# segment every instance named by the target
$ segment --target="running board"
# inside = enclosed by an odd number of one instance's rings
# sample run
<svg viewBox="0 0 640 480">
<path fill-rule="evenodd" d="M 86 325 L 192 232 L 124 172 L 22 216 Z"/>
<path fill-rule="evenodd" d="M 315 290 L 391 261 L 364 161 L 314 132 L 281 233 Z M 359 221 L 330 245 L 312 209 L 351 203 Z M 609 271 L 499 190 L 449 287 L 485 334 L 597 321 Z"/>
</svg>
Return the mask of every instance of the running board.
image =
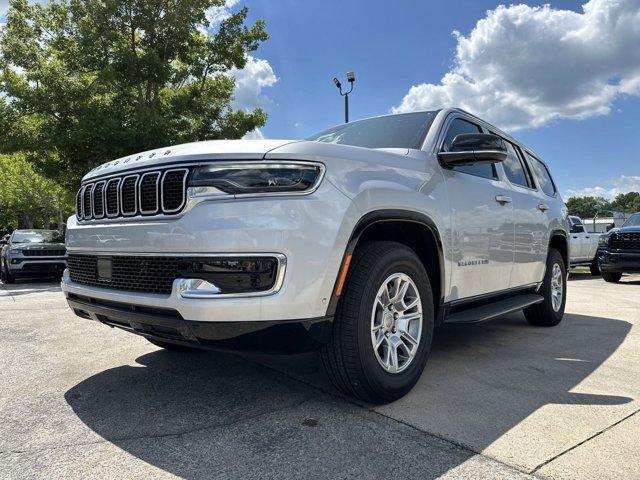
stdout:
<svg viewBox="0 0 640 480">
<path fill-rule="evenodd" d="M 444 323 L 451 324 L 466 324 L 483 322 L 508 313 L 514 312 L 544 301 L 543 297 L 537 294 L 520 294 L 508 298 L 484 305 L 470 308 L 452 313 L 446 316 Z"/>
</svg>

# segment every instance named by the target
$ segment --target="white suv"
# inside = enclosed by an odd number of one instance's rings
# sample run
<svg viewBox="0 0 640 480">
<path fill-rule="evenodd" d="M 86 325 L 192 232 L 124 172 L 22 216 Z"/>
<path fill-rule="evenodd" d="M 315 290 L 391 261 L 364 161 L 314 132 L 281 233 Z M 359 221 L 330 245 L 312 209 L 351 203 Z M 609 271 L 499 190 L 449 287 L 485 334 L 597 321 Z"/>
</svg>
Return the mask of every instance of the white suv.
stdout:
<svg viewBox="0 0 640 480">
<path fill-rule="evenodd" d="M 567 212 L 545 164 L 530 150 L 496 128 L 462 110 L 450 109 L 371 118 L 334 127 L 302 141 L 209 141 L 169 147 L 122 158 L 97 167 L 85 176 L 77 197 L 77 214 L 69 219 L 67 233 L 68 267 L 62 287 L 75 314 L 141 335 L 163 348 L 259 349 L 263 351 L 291 352 L 318 347 L 330 379 L 338 388 L 365 401 L 386 403 L 409 392 L 423 370 L 430 350 L 434 327 L 442 324 L 479 322 L 522 308 L 530 324 L 552 326 L 562 319 L 566 295 L 566 269 L 569 257 Z"/>
</svg>

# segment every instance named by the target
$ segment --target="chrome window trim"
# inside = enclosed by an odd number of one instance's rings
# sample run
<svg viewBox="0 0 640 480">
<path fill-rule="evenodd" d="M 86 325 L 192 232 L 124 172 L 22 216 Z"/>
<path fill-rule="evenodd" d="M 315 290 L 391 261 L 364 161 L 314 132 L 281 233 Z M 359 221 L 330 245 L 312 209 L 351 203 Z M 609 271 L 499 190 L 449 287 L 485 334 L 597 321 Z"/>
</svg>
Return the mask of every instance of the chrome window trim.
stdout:
<svg viewBox="0 0 640 480">
<path fill-rule="evenodd" d="M 176 278 L 173 283 L 172 292 L 175 292 L 178 298 L 197 299 L 249 298 L 273 295 L 280 291 L 284 283 L 287 261 L 286 255 L 279 253 L 198 253 L 191 252 L 175 253 L 133 252 L 88 251 L 77 250 L 67 250 L 67 255 L 115 256 L 135 256 L 158 257 L 271 257 L 276 258 L 278 265 L 278 269 L 276 275 L 276 279 L 272 288 L 266 291 L 260 292 L 234 293 L 225 294 L 221 293 L 191 293 L 185 289 L 181 289 L 189 279 L 185 278 Z M 109 290 L 113 292 L 117 292 L 120 290 Z M 93 288 L 102 288 L 100 287 L 90 287 Z"/>
<path fill-rule="evenodd" d="M 120 200 L 119 195 L 121 179 L 120 177 L 116 178 L 113 178 L 106 180 L 106 185 L 104 190 L 105 194 L 105 201 L 104 199 L 105 207 L 105 213 L 107 218 L 117 218 L 120 214 Z M 117 182 L 116 191 L 116 212 L 113 216 L 108 213 L 106 201 L 106 193 L 109 186 L 112 182 Z"/>
<path fill-rule="evenodd" d="M 105 191 L 106 181 L 102 180 L 95 183 L 92 189 L 91 200 L 92 198 L 92 210 L 94 219 L 101 219 L 105 217 Z M 101 194 L 102 198 L 103 212 L 101 216 L 96 216 L 95 211 L 95 192 L 98 185 L 103 184 L 103 189 Z"/>
<path fill-rule="evenodd" d="M 160 185 L 161 207 L 162 213 L 173 213 L 178 212 L 183 209 L 186 202 L 187 197 L 186 186 L 189 172 L 189 168 L 180 168 L 174 169 L 165 170 L 162 175 L 162 179 Z M 166 209 L 164 205 L 164 183 L 166 175 L 170 172 L 180 172 L 180 171 L 184 172 L 182 183 L 182 201 L 179 207 L 175 209 Z"/>
<path fill-rule="evenodd" d="M 135 216 L 138 212 L 138 201 L 137 196 L 140 174 L 131 174 L 133 175 L 128 175 L 121 178 L 121 182 L 119 185 L 119 194 L 120 210 L 120 214 L 124 217 L 131 217 Z M 134 208 L 133 212 L 129 213 L 125 213 L 123 203 L 122 190 L 125 183 L 128 178 L 135 178 L 134 189 Z"/>
<path fill-rule="evenodd" d="M 158 213 L 160 209 L 160 200 L 159 189 L 160 179 L 162 175 L 160 171 L 153 171 L 142 174 L 137 182 L 137 191 L 138 211 L 143 215 L 153 215 Z M 142 185 L 144 178 L 152 175 L 157 175 L 155 186 L 156 206 L 155 210 L 142 210 Z"/>
</svg>

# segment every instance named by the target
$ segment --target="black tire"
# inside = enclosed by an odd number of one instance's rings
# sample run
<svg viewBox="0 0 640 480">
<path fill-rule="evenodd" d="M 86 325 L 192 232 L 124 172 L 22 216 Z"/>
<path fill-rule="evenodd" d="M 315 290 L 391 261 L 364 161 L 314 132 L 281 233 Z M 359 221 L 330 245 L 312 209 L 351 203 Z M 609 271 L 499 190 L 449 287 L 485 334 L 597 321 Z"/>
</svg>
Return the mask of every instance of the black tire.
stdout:
<svg viewBox="0 0 640 480">
<path fill-rule="evenodd" d="M 402 397 L 415 385 L 423 371 L 430 352 L 434 325 L 434 313 L 432 291 L 428 276 L 420 260 L 414 251 L 402 244 L 388 241 L 374 241 L 359 246 L 353 256 L 348 276 L 336 311 L 331 339 L 321 350 L 321 358 L 328 376 L 337 389 L 346 394 L 369 403 L 386 403 Z M 415 285 L 419 294 L 422 308 L 422 328 L 417 349 L 412 359 L 401 372 L 391 373 L 385 370 L 376 357 L 371 337 L 371 317 L 378 290 L 390 276 L 397 273 L 407 275 Z"/>
<path fill-rule="evenodd" d="M 197 348 L 163 341 L 144 337 L 148 341 L 154 345 L 162 348 L 167 350 L 181 352 L 193 352 L 199 350 Z"/>
<path fill-rule="evenodd" d="M 618 272 L 603 272 L 601 273 L 603 280 L 604 278 L 605 282 L 616 283 L 621 279 L 622 275 L 622 273 Z"/>
<path fill-rule="evenodd" d="M 589 267 L 590 271 L 593 276 L 599 276 L 601 273 L 598 261 L 597 259 L 594 259 L 590 265 Z"/>
<path fill-rule="evenodd" d="M 548 254 L 546 266 L 546 270 L 542 285 L 539 292 L 544 298 L 543 302 L 524 309 L 524 315 L 528 322 L 533 325 L 547 327 L 559 325 L 563 317 L 566 301 L 567 279 L 566 268 L 562 255 L 556 249 L 550 248 Z M 552 279 L 554 268 L 556 265 L 560 268 L 562 285 L 562 297 L 558 310 L 554 309 L 552 297 Z"/>
<path fill-rule="evenodd" d="M 6 261 L 4 261 L 0 267 L 0 276 L 3 283 L 8 284 L 14 284 L 15 282 L 15 278 L 10 274 L 6 265 Z"/>
</svg>

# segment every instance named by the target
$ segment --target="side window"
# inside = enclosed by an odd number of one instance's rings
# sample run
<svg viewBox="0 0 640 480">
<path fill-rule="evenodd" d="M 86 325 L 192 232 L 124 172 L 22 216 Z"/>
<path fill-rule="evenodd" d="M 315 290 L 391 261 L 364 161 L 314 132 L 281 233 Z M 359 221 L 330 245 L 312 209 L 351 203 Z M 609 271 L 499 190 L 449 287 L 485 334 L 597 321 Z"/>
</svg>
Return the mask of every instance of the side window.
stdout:
<svg viewBox="0 0 640 480">
<path fill-rule="evenodd" d="M 540 161 L 538 159 L 527 153 L 525 153 L 529 163 L 533 171 L 539 185 L 543 192 L 549 196 L 554 196 L 557 191 L 550 174 L 546 166 Z"/>
<path fill-rule="evenodd" d="M 465 120 L 456 117 L 450 124 L 446 133 L 442 147 L 442 151 L 449 151 L 452 142 L 457 135 L 471 133 L 480 133 L 482 132 L 479 126 Z M 493 179 L 498 177 L 497 176 L 494 164 L 471 164 L 469 165 L 460 165 L 453 168 L 456 171 L 484 177 Z"/>
<path fill-rule="evenodd" d="M 532 185 L 516 148 L 511 142 L 504 140 L 508 155 L 506 160 L 502 163 L 507 177 L 512 184 L 531 188 Z"/>
</svg>

